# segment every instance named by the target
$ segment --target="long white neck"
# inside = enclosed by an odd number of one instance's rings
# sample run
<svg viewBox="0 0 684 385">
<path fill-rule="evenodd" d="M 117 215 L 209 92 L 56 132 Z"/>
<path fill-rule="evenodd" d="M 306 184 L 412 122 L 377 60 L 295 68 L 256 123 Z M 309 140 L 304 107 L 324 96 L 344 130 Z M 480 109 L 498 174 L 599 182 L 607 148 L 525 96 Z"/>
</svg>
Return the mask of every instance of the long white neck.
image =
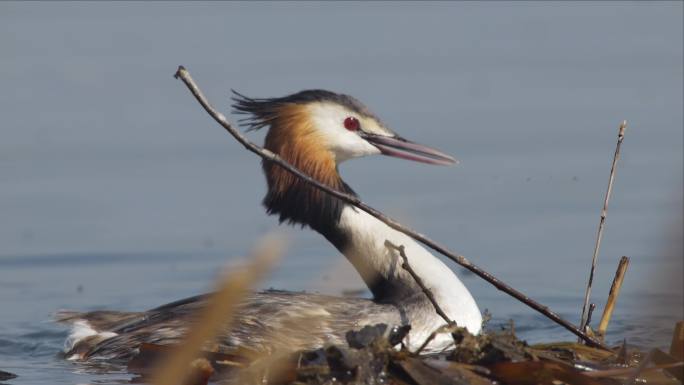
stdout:
<svg viewBox="0 0 684 385">
<path fill-rule="evenodd" d="M 432 292 L 440 306 L 451 320 L 455 321 L 457 325 L 465 327 L 472 333 L 480 333 L 482 318 L 478 306 L 468 290 L 453 272 L 446 265 L 411 238 L 391 228 L 384 223 L 359 209 L 347 205 L 342 210 L 337 229 L 344 234 L 346 242 L 342 251 L 360 274 L 373 293 L 377 302 L 396 302 L 425 295 L 413 278 L 402 266 L 402 257 L 397 251 L 386 246 L 386 240 L 398 246 L 403 245 L 410 266 L 422 280 L 426 287 Z"/>
</svg>

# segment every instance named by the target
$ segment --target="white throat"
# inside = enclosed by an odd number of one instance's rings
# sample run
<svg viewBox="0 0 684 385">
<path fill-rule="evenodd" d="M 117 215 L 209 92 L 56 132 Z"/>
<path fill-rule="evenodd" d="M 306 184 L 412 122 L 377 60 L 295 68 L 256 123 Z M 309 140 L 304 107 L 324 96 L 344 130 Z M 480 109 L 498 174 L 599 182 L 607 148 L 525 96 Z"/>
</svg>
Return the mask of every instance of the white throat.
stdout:
<svg viewBox="0 0 684 385">
<path fill-rule="evenodd" d="M 480 333 L 482 317 L 477 304 L 468 290 L 453 272 L 446 265 L 411 238 L 393 229 L 374 217 L 356 208 L 345 206 L 342 211 L 338 226 L 348 239 L 343 252 L 355 267 L 374 294 L 377 301 L 398 303 L 409 298 L 423 298 L 424 294 L 413 278 L 402 266 L 402 258 L 398 252 L 385 246 L 385 242 L 389 241 L 395 245 L 404 247 L 406 256 L 411 267 L 422 280 L 426 287 L 432 292 L 440 306 L 451 320 L 455 321 L 458 326 L 466 327 L 473 334 Z M 445 323 L 434 311 L 431 307 L 426 307 L 426 314 L 414 315 L 420 319 L 409 320 L 412 324 L 412 330 L 421 334 L 430 333 Z"/>
</svg>

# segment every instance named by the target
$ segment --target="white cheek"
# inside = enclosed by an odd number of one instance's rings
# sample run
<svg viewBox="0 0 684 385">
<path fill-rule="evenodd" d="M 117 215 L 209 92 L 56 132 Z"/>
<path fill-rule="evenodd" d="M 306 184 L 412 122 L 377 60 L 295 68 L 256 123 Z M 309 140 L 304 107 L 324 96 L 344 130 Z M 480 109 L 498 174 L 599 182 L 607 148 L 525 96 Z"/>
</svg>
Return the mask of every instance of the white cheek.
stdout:
<svg viewBox="0 0 684 385">
<path fill-rule="evenodd" d="M 347 135 L 340 135 L 335 142 L 329 144 L 331 150 L 335 155 L 337 162 L 340 163 L 346 160 L 370 155 L 380 154 L 380 150 L 359 137 L 356 133 L 349 132 Z"/>
<path fill-rule="evenodd" d="M 311 112 L 312 119 L 316 128 L 322 136 L 326 143 L 326 147 L 335 154 L 336 160 L 339 163 L 349 159 L 371 155 L 380 154 L 379 149 L 367 142 L 354 132 L 346 130 L 342 125 L 345 119 L 350 113 L 344 109 L 338 106 L 327 104 L 313 104 Z"/>
</svg>

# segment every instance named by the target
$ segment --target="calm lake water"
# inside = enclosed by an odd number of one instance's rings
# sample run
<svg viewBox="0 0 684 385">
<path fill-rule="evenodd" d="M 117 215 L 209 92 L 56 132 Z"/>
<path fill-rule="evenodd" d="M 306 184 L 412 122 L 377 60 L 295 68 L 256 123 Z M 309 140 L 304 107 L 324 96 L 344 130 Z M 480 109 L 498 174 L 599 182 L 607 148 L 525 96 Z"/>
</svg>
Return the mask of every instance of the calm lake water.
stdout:
<svg viewBox="0 0 684 385">
<path fill-rule="evenodd" d="M 674 320 L 682 319 L 682 191 L 683 103 L 682 4 L 473 3 L 444 4 L 380 3 L 294 4 L 0 3 L 0 113 L 0 369 L 20 375 L 9 384 L 108 384 L 131 378 L 125 373 L 94 374 L 56 357 L 68 332 L 51 321 L 56 309 L 143 309 L 208 290 L 222 267 L 239 262 L 260 237 L 276 230 L 286 233 L 290 245 L 279 266 L 261 286 L 332 293 L 364 287 L 343 258 L 316 233 L 278 226 L 259 206 L 265 188 L 257 158 L 240 147 L 209 119 L 173 74 L 178 64 L 185 64 L 213 102 L 228 113 L 229 88 L 257 97 L 279 96 L 307 88 L 324 88 L 355 95 L 404 137 L 441 148 L 463 161 L 457 168 L 432 167 L 383 157 L 353 161 L 340 167 L 344 178 L 367 202 L 445 244 L 571 320 L 577 323 L 619 122 L 629 120 L 593 291 L 600 315 L 619 257 L 627 254 L 632 260 L 609 332 L 610 343 L 623 340 L 642 346 L 668 346 Z M 493 314 L 492 328 L 513 318 L 520 336 L 530 341 L 573 339 L 571 335 L 462 269 L 454 266 L 481 306 Z"/>
</svg>

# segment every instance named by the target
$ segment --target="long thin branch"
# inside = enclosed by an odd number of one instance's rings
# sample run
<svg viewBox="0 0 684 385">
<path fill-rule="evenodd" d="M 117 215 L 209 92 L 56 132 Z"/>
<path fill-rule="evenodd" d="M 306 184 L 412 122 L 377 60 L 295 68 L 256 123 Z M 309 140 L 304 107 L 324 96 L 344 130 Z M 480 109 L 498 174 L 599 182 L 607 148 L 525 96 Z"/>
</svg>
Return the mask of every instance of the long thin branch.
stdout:
<svg viewBox="0 0 684 385">
<path fill-rule="evenodd" d="M 543 305 L 498 279 L 489 273 L 472 263 L 465 257 L 450 251 L 445 247 L 430 239 L 426 236 L 403 225 L 364 203 L 358 198 L 333 189 L 305 174 L 284 160 L 276 154 L 266 149 L 260 147 L 251 142 L 230 124 L 224 115 L 216 110 L 209 102 L 194 81 L 187 70 L 183 66 L 179 66 L 174 78 L 181 79 L 207 113 L 234 137 L 240 143 L 248 150 L 266 160 L 274 163 L 306 182 L 362 210 L 380 220 L 392 228 L 409 236 L 438 252 L 487 281 L 498 289 L 512 296 L 568 330 L 584 340 L 590 345 L 609 350 L 606 346 L 599 341 L 589 336 L 577 327 Z"/>
<path fill-rule="evenodd" d="M 440 306 L 435 298 L 433 293 L 426 287 L 422 279 L 413 269 L 410 265 L 407 257 L 405 251 L 404 245 L 395 245 L 387 239 L 385 242 L 385 246 L 394 249 L 398 251 L 400 255 L 403 260 L 402 266 L 412 277 L 421 289 L 433 306 L 438 315 L 442 317 L 446 322 L 448 324 L 452 324 L 454 321 L 449 318 Z"/>
<path fill-rule="evenodd" d="M 598 229 L 597 234 L 590 272 L 585 293 L 580 324 L 580 329 L 583 331 L 587 324 L 587 318 L 592 285 L 603 234 L 604 226 L 607 215 L 608 204 L 612 193 L 613 185 L 616 171 L 617 163 L 619 159 L 621 146 L 623 141 L 627 122 L 623 121 L 620 125 L 616 147 L 611 167 L 607 190 L 605 196 Z"/>
</svg>

